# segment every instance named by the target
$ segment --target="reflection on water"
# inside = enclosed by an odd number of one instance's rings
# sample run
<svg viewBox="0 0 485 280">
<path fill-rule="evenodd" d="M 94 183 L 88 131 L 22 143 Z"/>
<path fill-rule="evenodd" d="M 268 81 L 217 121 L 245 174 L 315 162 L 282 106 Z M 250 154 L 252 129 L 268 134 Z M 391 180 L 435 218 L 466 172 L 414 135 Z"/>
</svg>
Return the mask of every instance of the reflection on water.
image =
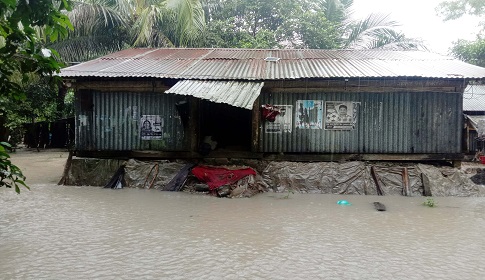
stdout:
<svg viewBox="0 0 485 280">
<path fill-rule="evenodd" d="M 64 187 L 52 185 L 34 185 L 31 191 L 23 191 L 20 196 L 10 189 L 0 188 L 0 279 L 297 279 L 485 279 L 485 198 L 435 198 L 438 208 L 422 207 L 423 198 L 360 196 L 313 195 L 294 194 L 288 199 L 282 199 L 283 194 L 266 193 L 249 199 L 223 199 L 201 195 L 132 189 L 115 190 L 92 187 Z M 388 211 L 379 213 L 372 207 L 375 200 L 385 204 Z M 340 198 L 352 202 L 351 206 L 336 205 Z"/>
</svg>

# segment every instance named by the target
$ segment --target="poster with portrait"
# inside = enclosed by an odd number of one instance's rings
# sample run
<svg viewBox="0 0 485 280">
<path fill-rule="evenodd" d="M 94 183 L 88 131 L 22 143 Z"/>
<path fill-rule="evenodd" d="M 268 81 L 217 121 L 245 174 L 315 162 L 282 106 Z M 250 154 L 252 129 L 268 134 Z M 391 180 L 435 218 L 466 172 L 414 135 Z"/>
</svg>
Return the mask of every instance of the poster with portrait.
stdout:
<svg viewBox="0 0 485 280">
<path fill-rule="evenodd" d="M 291 133 L 292 131 L 292 122 L 293 106 L 291 105 L 274 105 L 275 107 L 279 109 L 279 113 L 276 117 L 274 122 L 265 121 L 265 133 Z"/>
<path fill-rule="evenodd" d="M 323 101 L 319 100 L 297 100 L 296 105 L 295 120 L 295 124 L 296 128 L 303 129 L 322 129 L 323 121 Z"/>
<path fill-rule="evenodd" d="M 141 129 L 141 139 L 144 140 L 157 140 L 162 139 L 162 133 L 163 123 L 162 119 L 160 115 L 142 115 L 140 123 Z"/>
<path fill-rule="evenodd" d="M 357 103 L 349 101 L 326 101 L 325 104 L 325 130 L 351 130 L 355 129 L 355 125 L 357 120 Z"/>
</svg>

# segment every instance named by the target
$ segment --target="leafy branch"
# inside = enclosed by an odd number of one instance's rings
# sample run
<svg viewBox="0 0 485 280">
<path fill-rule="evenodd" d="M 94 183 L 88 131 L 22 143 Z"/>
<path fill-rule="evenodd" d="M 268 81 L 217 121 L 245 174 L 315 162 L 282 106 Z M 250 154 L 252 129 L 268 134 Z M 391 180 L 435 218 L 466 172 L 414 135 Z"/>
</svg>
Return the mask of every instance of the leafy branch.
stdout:
<svg viewBox="0 0 485 280">
<path fill-rule="evenodd" d="M 16 192 L 20 194 L 20 186 L 22 186 L 30 190 L 30 189 L 25 183 L 25 177 L 17 166 L 12 163 L 10 159 L 10 155 L 7 153 L 6 148 L 11 148 L 11 144 L 4 142 L 0 142 L 0 187 L 5 187 L 10 188 L 14 187 Z"/>
</svg>

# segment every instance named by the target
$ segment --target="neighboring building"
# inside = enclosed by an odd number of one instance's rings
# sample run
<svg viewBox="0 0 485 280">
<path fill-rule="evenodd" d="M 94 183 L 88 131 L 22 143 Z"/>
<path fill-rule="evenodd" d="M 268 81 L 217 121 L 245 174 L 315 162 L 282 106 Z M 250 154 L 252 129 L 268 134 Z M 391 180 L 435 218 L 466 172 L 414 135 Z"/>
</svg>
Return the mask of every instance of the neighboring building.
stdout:
<svg viewBox="0 0 485 280">
<path fill-rule="evenodd" d="M 76 94 L 76 149 L 79 156 L 112 156 L 169 158 L 200 157 L 209 153 L 208 157 L 254 158 L 296 160 L 333 160 L 348 159 L 371 160 L 458 160 L 462 159 L 463 92 L 468 82 L 485 81 L 485 69 L 450 58 L 426 52 L 409 51 L 359 50 L 267 50 L 243 49 L 129 49 L 84 63 L 63 69 L 60 75 L 74 86 Z"/>
<path fill-rule="evenodd" d="M 484 142 L 485 140 L 485 85 L 481 85 L 469 85 L 465 88 L 463 96 L 463 111 L 465 118 L 465 125 L 464 148 L 465 153 L 472 154 L 480 153 L 484 156 L 485 148 Z"/>
</svg>

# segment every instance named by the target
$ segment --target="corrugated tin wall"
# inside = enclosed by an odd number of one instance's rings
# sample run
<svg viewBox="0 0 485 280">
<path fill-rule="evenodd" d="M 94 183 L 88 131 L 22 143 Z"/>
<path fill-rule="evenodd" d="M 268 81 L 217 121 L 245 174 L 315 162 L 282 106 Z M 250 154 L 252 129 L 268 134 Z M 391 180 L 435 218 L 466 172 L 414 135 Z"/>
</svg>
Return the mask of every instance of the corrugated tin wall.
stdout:
<svg viewBox="0 0 485 280">
<path fill-rule="evenodd" d="M 260 151 L 265 152 L 365 153 L 461 153 L 462 103 L 462 97 L 460 93 L 416 93 L 404 92 L 382 93 L 345 93 L 262 93 L 260 104 L 283 105 L 293 105 L 293 115 L 292 132 L 274 133 L 265 133 L 265 121 L 260 134 Z M 295 125 L 296 115 L 296 104 L 297 100 L 312 100 L 331 101 L 348 101 L 355 102 L 357 107 L 357 122 L 354 130 L 297 129 Z M 325 109 L 322 117 L 325 119 Z"/>
<path fill-rule="evenodd" d="M 185 98 L 171 94 L 155 93 L 144 93 L 112 92 L 108 93 L 92 92 L 92 110 L 86 109 L 90 106 L 78 106 L 77 122 L 76 147 L 80 150 L 108 150 L 115 151 L 138 150 L 180 151 L 188 149 L 184 136 L 184 129 L 175 105 L 176 101 Z M 156 115 L 160 116 L 162 131 L 161 139 L 142 140 L 140 124 L 141 118 L 147 115 Z M 76 98 L 82 100 L 76 104 L 83 103 L 83 99 L 89 99 L 89 94 L 81 94 Z"/>
<path fill-rule="evenodd" d="M 468 150 L 465 152 L 472 153 L 473 153 L 477 151 L 479 144 L 477 140 L 478 134 L 476 131 L 470 131 L 467 141 L 468 141 Z"/>
</svg>

